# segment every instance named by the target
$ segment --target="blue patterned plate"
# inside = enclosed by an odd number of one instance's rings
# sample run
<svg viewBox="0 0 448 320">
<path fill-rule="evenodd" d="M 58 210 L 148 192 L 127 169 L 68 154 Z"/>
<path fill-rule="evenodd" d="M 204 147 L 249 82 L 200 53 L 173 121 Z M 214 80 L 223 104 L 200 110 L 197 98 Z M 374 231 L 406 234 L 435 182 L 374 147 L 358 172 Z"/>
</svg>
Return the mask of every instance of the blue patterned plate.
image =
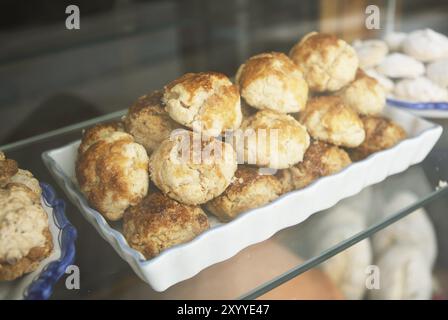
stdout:
<svg viewBox="0 0 448 320">
<path fill-rule="evenodd" d="M 448 118 L 448 102 L 411 102 L 402 100 L 398 100 L 390 98 L 387 98 L 388 105 L 402 108 L 407 109 L 419 115 L 424 117 L 435 118 Z"/>
<path fill-rule="evenodd" d="M 67 219 L 65 215 L 65 202 L 57 198 L 54 189 L 49 185 L 45 183 L 40 183 L 42 190 L 42 203 L 44 208 L 48 215 L 50 228 L 53 238 L 53 251 L 51 255 L 42 261 L 39 268 L 33 272 L 13 281 L 7 282 L 0 282 L 0 299 L 16 299 L 39 300 L 46 300 L 51 296 L 54 286 L 57 282 L 64 274 L 67 267 L 73 263 L 75 256 L 75 242 L 77 235 L 76 229 Z"/>
</svg>

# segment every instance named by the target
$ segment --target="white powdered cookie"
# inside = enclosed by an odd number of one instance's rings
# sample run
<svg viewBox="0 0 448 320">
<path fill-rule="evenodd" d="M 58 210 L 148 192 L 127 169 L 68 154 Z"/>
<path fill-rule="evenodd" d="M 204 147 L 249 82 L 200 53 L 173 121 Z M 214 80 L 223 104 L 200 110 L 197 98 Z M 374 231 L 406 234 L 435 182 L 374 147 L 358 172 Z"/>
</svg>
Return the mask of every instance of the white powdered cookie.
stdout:
<svg viewBox="0 0 448 320">
<path fill-rule="evenodd" d="M 384 38 L 385 43 L 386 42 L 388 46 L 390 51 L 401 51 L 404 40 L 407 38 L 407 34 L 403 32 L 390 32 L 392 33 L 388 33 Z"/>
<path fill-rule="evenodd" d="M 427 68 L 426 73 L 428 78 L 435 83 L 442 87 L 448 88 L 448 59 L 442 59 L 444 60 L 439 60 L 432 63 L 427 66 Z"/>
<path fill-rule="evenodd" d="M 358 55 L 359 63 L 359 67 L 364 68 L 370 68 L 375 66 L 379 64 L 384 58 L 388 52 L 388 46 L 384 41 L 380 40 L 370 40 L 362 41 L 358 40 L 353 43 L 353 47 Z"/>
<path fill-rule="evenodd" d="M 448 57 L 448 39 L 445 35 L 436 32 L 430 29 L 425 29 L 423 30 L 417 30 L 410 33 L 403 43 L 403 51 L 407 54 L 421 61 L 426 62 L 433 61 L 441 58 Z"/>
<path fill-rule="evenodd" d="M 415 247 L 409 245 L 405 246 L 394 246 L 378 259 L 375 263 L 381 271 L 381 284 L 379 290 L 368 290 L 368 299 L 373 300 L 422 300 L 431 298 L 431 289 L 432 285 L 431 276 L 431 271 L 422 253 Z"/>
<path fill-rule="evenodd" d="M 397 53 L 392 53 L 385 58 L 376 68 L 378 72 L 388 77 L 395 78 L 415 78 L 424 74 L 425 70 L 424 66 L 422 63 L 411 57 L 403 54 Z"/>
<path fill-rule="evenodd" d="M 395 86 L 394 95 L 398 98 L 410 101 L 421 102 L 439 102 L 448 101 L 448 94 L 447 89 L 441 87 L 424 77 L 420 77 L 415 79 L 407 79 L 399 81 Z"/>
</svg>

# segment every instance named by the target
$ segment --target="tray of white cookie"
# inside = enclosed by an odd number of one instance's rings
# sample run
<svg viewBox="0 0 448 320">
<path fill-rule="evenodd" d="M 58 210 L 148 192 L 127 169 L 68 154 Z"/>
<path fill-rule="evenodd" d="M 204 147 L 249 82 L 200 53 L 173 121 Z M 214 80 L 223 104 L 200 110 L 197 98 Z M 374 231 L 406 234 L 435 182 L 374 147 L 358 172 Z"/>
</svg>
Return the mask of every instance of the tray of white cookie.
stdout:
<svg viewBox="0 0 448 320">
<path fill-rule="evenodd" d="M 383 40 L 375 39 L 360 41 L 355 41 L 353 45 L 359 57 L 360 65 L 368 75 L 377 79 L 387 92 L 388 101 L 390 105 L 407 109 L 421 116 L 439 118 L 448 117 L 448 38 L 444 35 L 428 28 L 407 33 L 399 32 L 393 32 L 386 35 Z"/>
<path fill-rule="evenodd" d="M 213 72 L 189 73 L 170 83 L 162 90 L 140 97 L 121 121 L 97 125 L 85 131 L 81 140 L 43 154 L 44 162 L 62 188 L 86 218 L 130 265 L 139 276 L 156 290 L 161 291 L 196 274 L 208 266 L 230 258 L 249 245 L 265 240 L 280 230 L 302 222 L 314 213 L 330 207 L 342 199 L 354 195 L 367 186 L 374 184 L 423 160 L 441 135 L 441 127 L 406 112 L 385 106 L 385 93 L 377 82 L 358 69 L 358 59 L 353 48 L 344 41 L 331 35 L 310 33 L 294 46 L 288 56 L 282 53 L 263 53 L 250 58 L 238 69 L 235 86 L 225 75 Z"/>
</svg>

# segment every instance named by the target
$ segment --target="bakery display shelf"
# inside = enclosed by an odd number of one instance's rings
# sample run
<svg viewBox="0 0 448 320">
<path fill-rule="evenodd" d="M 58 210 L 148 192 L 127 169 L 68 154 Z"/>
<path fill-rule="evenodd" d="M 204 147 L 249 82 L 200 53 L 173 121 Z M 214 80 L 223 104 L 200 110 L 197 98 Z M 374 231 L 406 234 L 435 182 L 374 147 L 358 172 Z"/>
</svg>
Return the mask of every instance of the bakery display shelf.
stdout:
<svg viewBox="0 0 448 320">
<path fill-rule="evenodd" d="M 240 299 L 248 300 L 255 299 L 286 282 L 327 260 L 363 240 L 373 235 L 377 232 L 400 220 L 408 215 L 413 213 L 418 209 L 434 201 L 440 197 L 448 196 L 448 188 L 445 187 L 432 192 L 418 201 L 406 207 L 385 219 L 377 223 L 350 237 L 334 246 L 329 248 L 320 254 L 311 258 L 302 264 L 296 267 L 260 286 L 240 297 Z"/>
<path fill-rule="evenodd" d="M 394 175 L 354 196 L 341 201 L 337 206 L 354 205 L 361 214 L 369 215 L 369 221 L 362 230 L 334 243 L 323 251 L 318 253 L 311 253 L 308 247 L 310 234 L 316 233 L 315 225 L 320 216 L 332 208 L 316 214 L 301 224 L 281 230 L 267 240 L 246 248 L 230 259 L 210 266 L 192 278 L 177 284 L 162 293 L 155 291 L 136 276 L 132 270 L 97 233 L 81 215 L 78 209 L 67 201 L 67 215 L 78 230 L 78 251 L 75 263 L 82 272 L 81 288 L 77 290 L 67 290 L 64 286 L 56 287 L 53 295 L 54 299 L 75 298 L 87 299 L 106 298 L 160 299 L 235 298 L 255 298 L 313 267 L 317 267 L 324 261 L 383 228 L 399 220 L 414 210 L 423 206 L 427 208 L 431 217 L 431 207 L 438 206 L 446 207 L 448 200 L 447 188 L 436 188 L 440 181 L 447 180 L 448 174 L 448 141 L 447 134 L 448 122 L 441 119 L 438 123 L 444 127 L 444 133 L 435 147 L 424 161 L 399 174 Z M 40 180 L 52 181 L 51 177 L 40 158 L 40 154 L 44 151 L 64 145 L 79 138 L 83 129 L 96 123 L 120 118 L 124 111 L 114 113 L 28 139 L 0 147 L 4 151 L 23 165 L 33 171 Z M 387 203 L 391 194 L 397 190 L 412 192 L 416 197 L 416 202 L 403 204 L 401 210 L 389 212 L 384 219 L 383 205 Z M 441 228 L 448 224 L 446 215 L 435 217 L 435 226 Z M 373 206 L 365 197 L 380 196 L 381 200 L 376 199 Z M 446 237 L 444 232 L 437 230 L 441 238 Z M 63 195 L 62 189 L 57 189 L 58 194 Z M 440 255 L 444 252 L 439 248 Z"/>
</svg>

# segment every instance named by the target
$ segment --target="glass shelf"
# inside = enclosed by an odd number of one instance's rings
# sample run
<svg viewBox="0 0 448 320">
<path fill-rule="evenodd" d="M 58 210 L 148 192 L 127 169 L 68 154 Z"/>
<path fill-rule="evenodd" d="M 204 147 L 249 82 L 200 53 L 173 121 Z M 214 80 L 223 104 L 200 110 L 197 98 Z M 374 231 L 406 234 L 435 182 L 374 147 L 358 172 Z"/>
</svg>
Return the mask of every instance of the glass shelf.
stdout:
<svg viewBox="0 0 448 320">
<path fill-rule="evenodd" d="M 433 150 L 423 162 L 410 168 L 404 172 L 390 177 L 378 184 L 365 189 L 359 194 L 344 200 L 331 209 L 317 213 L 301 224 L 282 230 L 266 241 L 250 246 L 228 260 L 209 267 L 194 277 L 178 284 L 161 293 L 156 292 L 138 278 L 126 262 L 122 260 L 68 200 L 52 179 L 40 158 L 43 151 L 59 147 L 80 138 L 83 129 L 95 123 L 121 118 L 125 111 L 117 112 L 0 147 L 8 156 L 17 160 L 21 166 L 33 172 L 39 180 L 51 183 L 57 190 L 58 194 L 66 200 L 68 217 L 78 230 L 76 265 L 81 269 L 81 288 L 77 290 L 66 290 L 63 280 L 57 285 L 53 297 L 55 299 L 231 299 L 239 298 L 252 300 L 311 268 L 317 267 L 324 261 L 411 213 L 421 207 L 425 207 L 434 224 L 438 237 L 439 255 L 436 268 L 444 271 L 448 269 L 448 234 L 448 217 L 445 212 L 448 205 L 448 188 L 438 189 L 439 181 L 448 181 L 448 120 L 436 120 L 445 129 L 441 138 Z M 326 249 L 315 253 L 310 247 L 318 230 L 319 219 L 323 216 L 345 208 L 355 211 L 366 220 L 364 227 L 333 243 L 329 243 Z M 387 205 L 397 193 L 407 192 L 413 195 L 414 201 L 404 203 L 397 209 L 387 212 Z"/>
</svg>

